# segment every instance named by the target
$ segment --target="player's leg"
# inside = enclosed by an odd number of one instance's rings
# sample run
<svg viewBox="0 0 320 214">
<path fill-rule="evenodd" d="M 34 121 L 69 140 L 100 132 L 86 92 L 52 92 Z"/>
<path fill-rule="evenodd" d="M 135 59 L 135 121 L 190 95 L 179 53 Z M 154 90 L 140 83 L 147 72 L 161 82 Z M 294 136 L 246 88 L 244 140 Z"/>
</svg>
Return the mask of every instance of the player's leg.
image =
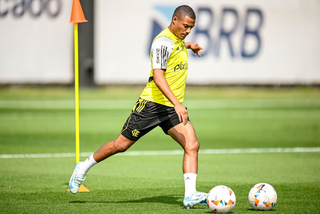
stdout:
<svg viewBox="0 0 320 214">
<path fill-rule="evenodd" d="M 185 184 L 185 192 L 184 205 L 186 208 L 190 208 L 196 205 L 200 204 L 204 204 L 207 197 L 207 193 L 199 192 L 196 191 L 196 181 L 198 170 L 198 153 L 200 145 L 197 139 L 194 128 L 191 122 L 189 120 L 186 126 L 182 123 L 175 126 L 168 131 L 168 134 L 181 145 L 184 150 L 183 165 L 183 169 Z"/>
<path fill-rule="evenodd" d="M 120 134 L 118 138 L 116 140 L 106 143 L 96 151 L 93 155 L 94 160 L 97 162 L 99 162 L 117 153 L 124 152 L 132 146 L 136 141 L 130 140 L 125 137 L 121 134 Z"/>
<path fill-rule="evenodd" d="M 77 193 L 82 181 L 85 179 L 85 175 L 91 167 L 105 159 L 117 153 L 126 151 L 129 148 L 141 137 L 150 131 L 157 126 L 161 121 L 153 114 L 157 114 L 155 104 L 142 99 L 139 99 L 134 107 L 132 112 L 125 123 L 119 136 L 116 140 L 106 143 L 101 147 L 93 154 L 89 157 L 83 162 L 79 162 L 76 166 L 73 174 L 71 178 L 69 183 L 70 189 L 72 193 Z"/>
<path fill-rule="evenodd" d="M 200 146 L 195 133 L 192 123 L 189 120 L 186 126 L 181 123 L 175 126 L 168 131 L 168 133 L 173 139 L 179 143 L 184 150 L 183 165 L 183 173 L 192 173 L 197 174 L 198 172 L 198 154 L 199 148 Z"/>
<path fill-rule="evenodd" d="M 79 162 L 76 166 L 72 175 L 69 182 L 69 186 L 71 193 L 76 194 L 78 191 L 83 180 L 84 181 L 85 180 L 85 176 L 89 169 L 97 163 L 117 153 L 126 151 L 129 148 L 136 142 L 131 140 L 130 140 L 125 137 L 121 134 L 120 135 L 116 140 L 114 140 L 106 143 L 101 147 L 93 154 L 89 157 L 83 162 Z"/>
</svg>

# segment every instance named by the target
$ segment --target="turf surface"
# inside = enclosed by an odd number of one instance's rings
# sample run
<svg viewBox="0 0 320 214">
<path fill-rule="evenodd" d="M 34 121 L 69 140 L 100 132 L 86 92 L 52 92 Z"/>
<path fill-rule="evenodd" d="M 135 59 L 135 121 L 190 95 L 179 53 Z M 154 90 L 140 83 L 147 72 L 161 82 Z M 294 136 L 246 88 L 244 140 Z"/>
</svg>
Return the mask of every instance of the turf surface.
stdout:
<svg viewBox="0 0 320 214">
<path fill-rule="evenodd" d="M 203 206 L 199 206 L 191 210 L 186 210 L 182 205 L 184 187 L 181 169 L 182 155 L 137 156 L 117 155 L 97 165 L 90 171 L 84 184 L 92 192 L 73 195 L 65 190 L 76 161 L 74 157 L 38 158 L 0 158 L 0 213 L 210 213 L 209 209 Z M 267 148 L 303 148 L 320 147 L 320 88 L 226 88 L 188 87 L 185 104 L 188 108 L 190 118 L 194 125 L 202 149 Z M 278 203 L 271 212 L 276 213 L 320 213 L 320 152 L 291 153 L 200 154 L 199 159 L 199 172 L 197 184 L 198 191 L 208 191 L 216 185 L 224 184 L 232 188 L 237 196 L 237 203 L 232 213 L 254 213 L 247 200 L 249 190 L 255 183 L 266 182 L 274 186 L 278 194 Z M 0 88 L 0 154 L 47 154 L 74 153 L 74 131 L 73 88 L 39 88 L 17 87 L 17 88 Z M 110 87 L 80 91 L 80 130 L 81 152 L 92 153 L 104 143 L 116 137 L 143 87 Z M 159 127 L 138 141 L 129 151 L 181 150 L 179 146 L 169 137 L 163 134 Z"/>
</svg>

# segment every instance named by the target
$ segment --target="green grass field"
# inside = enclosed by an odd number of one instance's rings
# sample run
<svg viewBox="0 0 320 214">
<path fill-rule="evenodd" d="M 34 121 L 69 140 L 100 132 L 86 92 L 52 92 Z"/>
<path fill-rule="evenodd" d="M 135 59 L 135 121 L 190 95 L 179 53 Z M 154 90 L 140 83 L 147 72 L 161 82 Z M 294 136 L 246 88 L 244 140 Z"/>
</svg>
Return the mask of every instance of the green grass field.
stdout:
<svg viewBox="0 0 320 214">
<path fill-rule="evenodd" d="M 184 189 L 182 170 L 182 154 L 169 154 L 181 148 L 171 138 L 163 134 L 161 129 L 157 128 L 145 136 L 124 154 L 117 155 L 93 167 L 83 184 L 92 192 L 73 195 L 67 191 L 68 183 L 75 164 L 75 157 L 60 157 L 64 154 L 75 154 L 74 98 L 73 89 L 61 87 L 0 87 L 0 213 L 211 213 L 207 207 L 199 206 L 187 211 L 182 204 Z M 196 186 L 199 191 L 209 191 L 212 187 L 222 184 L 231 187 L 237 196 L 237 204 L 231 213 L 256 213 L 249 205 L 247 198 L 250 189 L 255 183 L 266 182 L 274 186 L 278 194 L 278 202 L 271 213 L 320 213 L 320 89 L 307 87 L 289 88 L 187 87 L 185 104 L 188 108 L 190 118 L 194 125 L 203 152 L 199 155 L 199 172 Z M 114 87 L 80 90 L 80 140 L 82 161 L 104 143 L 117 137 L 143 87 Z M 26 155 L 37 154 L 55 155 L 58 157 L 17 157 L 16 154 Z M 291 148 L 288 152 L 266 152 L 271 148 Z M 263 153 L 253 153 L 243 152 L 256 147 Z M 147 151 L 162 151 L 160 155 L 151 155 Z M 239 149 L 240 153 L 230 154 L 231 149 Z M 218 154 L 206 153 L 203 151 L 222 151 Z M 298 147 L 303 149 L 298 153 L 291 150 Z M 135 150 L 141 155 L 132 155 Z"/>
</svg>

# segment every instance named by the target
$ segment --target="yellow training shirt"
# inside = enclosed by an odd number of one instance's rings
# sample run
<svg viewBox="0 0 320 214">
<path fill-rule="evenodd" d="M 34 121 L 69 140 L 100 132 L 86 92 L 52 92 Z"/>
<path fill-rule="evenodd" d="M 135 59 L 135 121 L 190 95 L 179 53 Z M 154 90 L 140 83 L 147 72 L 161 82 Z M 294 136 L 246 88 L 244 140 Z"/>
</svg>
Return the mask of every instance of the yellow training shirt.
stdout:
<svg viewBox="0 0 320 214">
<path fill-rule="evenodd" d="M 143 99 L 164 105 L 173 107 L 173 105 L 158 88 L 153 79 L 153 69 L 161 69 L 165 70 L 164 76 L 168 83 L 174 95 L 177 97 L 181 104 L 183 103 L 185 91 L 186 82 L 188 71 L 188 53 L 185 44 L 184 40 L 178 38 L 167 28 L 159 34 L 153 41 L 150 53 L 151 63 L 151 70 L 150 75 L 149 82 L 144 89 L 141 95 Z"/>
</svg>

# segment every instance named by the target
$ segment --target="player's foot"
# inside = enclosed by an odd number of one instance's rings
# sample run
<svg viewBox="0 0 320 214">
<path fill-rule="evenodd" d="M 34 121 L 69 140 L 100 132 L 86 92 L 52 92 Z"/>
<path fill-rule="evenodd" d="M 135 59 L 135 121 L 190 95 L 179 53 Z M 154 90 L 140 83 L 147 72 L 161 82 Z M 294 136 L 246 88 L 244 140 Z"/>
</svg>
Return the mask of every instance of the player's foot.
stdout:
<svg viewBox="0 0 320 214">
<path fill-rule="evenodd" d="M 82 182 L 85 180 L 85 176 L 86 174 L 80 171 L 78 165 L 79 167 L 79 163 L 77 163 L 75 167 L 74 171 L 70 179 L 69 184 L 70 192 L 74 194 L 76 194 L 78 191 Z"/>
<path fill-rule="evenodd" d="M 185 197 L 183 202 L 184 206 L 188 209 L 194 207 L 196 205 L 207 205 L 206 202 L 206 201 L 208 194 L 203 192 L 195 192 L 190 195 L 186 197 Z"/>
</svg>

